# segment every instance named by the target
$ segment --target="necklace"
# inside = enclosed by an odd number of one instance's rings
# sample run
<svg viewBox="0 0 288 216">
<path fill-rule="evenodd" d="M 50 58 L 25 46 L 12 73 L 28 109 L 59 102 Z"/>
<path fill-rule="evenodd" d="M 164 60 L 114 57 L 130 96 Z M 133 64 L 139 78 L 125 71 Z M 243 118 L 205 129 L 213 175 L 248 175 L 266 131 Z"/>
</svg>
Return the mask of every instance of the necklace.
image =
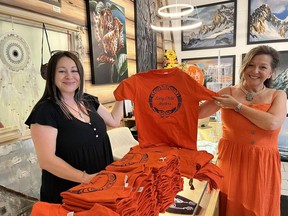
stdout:
<svg viewBox="0 0 288 216">
<path fill-rule="evenodd" d="M 78 110 L 75 109 L 69 105 L 65 102 L 64 102 L 67 106 L 79 114 L 79 117 L 84 120 L 86 119 L 84 119 L 84 115 L 82 112 L 81 113 L 79 108 L 77 105 L 78 109 Z"/>
<path fill-rule="evenodd" d="M 240 88 L 246 95 L 245 99 L 248 101 L 252 101 L 254 98 L 256 96 L 260 94 L 266 89 L 265 84 L 261 90 L 255 93 L 247 91 L 243 85 L 241 85 Z"/>
</svg>

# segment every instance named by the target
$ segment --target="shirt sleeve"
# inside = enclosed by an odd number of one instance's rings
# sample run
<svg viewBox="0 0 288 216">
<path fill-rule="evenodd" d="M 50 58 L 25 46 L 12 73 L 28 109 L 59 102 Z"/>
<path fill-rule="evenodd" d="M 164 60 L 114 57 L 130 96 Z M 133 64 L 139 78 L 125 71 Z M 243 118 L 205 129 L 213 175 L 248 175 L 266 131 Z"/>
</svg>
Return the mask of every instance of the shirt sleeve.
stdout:
<svg viewBox="0 0 288 216">
<path fill-rule="evenodd" d="M 117 101 L 124 100 L 126 99 L 134 101 L 136 92 L 136 76 L 134 75 L 122 81 L 115 90 L 114 92 L 114 96 Z"/>
<path fill-rule="evenodd" d="M 38 105 L 34 108 L 29 116 L 25 122 L 25 124 L 29 126 L 30 129 L 31 124 L 35 124 L 46 125 L 51 126 L 55 128 L 58 128 L 58 121 L 60 117 L 61 113 L 59 112 L 62 112 L 59 106 L 55 104 L 51 101 L 44 101 L 44 102 Z"/>
<path fill-rule="evenodd" d="M 209 89 L 197 82 L 194 78 L 190 77 L 189 83 L 190 82 L 189 86 L 191 86 L 191 94 L 199 100 L 215 100 L 211 97 L 214 96 L 219 96 L 219 94 L 218 93 L 213 91 Z"/>
<path fill-rule="evenodd" d="M 86 104 L 91 110 L 96 111 L 97 111 L 100 105 L 100 103 L 98 99 L 98 97 L 85 93 L 84 96 L 84 100 L 88 103 Z"/>
</svg>

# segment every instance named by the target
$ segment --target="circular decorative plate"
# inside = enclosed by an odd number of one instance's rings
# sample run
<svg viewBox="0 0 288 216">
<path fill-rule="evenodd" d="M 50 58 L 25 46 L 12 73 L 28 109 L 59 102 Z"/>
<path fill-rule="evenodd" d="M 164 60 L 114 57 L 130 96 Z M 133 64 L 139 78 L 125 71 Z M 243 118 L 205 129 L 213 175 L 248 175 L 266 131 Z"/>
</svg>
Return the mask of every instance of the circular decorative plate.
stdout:
<svg viewBox="0 0 288 216">
<path fill-rule="evenodd" d="M 10 32 L 5 34 L 1 36 L 0 41 L 0 59 L 5 66 L 10 70 L 8 71 L 17 72 L 21 71 L 28 67 L 31 63 L 31 52 L 29 46 L 23 38 L 13 32 L 12 33 Z"/>
</svg>

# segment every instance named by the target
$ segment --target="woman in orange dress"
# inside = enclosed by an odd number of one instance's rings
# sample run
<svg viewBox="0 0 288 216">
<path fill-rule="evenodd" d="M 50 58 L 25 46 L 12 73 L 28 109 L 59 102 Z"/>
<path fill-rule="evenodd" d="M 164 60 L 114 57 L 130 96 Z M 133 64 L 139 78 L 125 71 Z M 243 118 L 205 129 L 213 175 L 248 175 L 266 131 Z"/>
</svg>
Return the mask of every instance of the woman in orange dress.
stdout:
<svg viewBox="0 0 288 216">
<path fill-rule="evenodd" d="M 224 88 L 219 91 L 219 97 L 215 97 L 215 103 L 207 101 L 200 106 L 199 114 L 199 118 L 204 118 L 209 116 L 221 108 L 222 128 L 222 136 L 219 141 L 218 150 L 218 165 L 223 170 L 224 176 L 223 182 L 220 188 L 220 215 L 235 216 L 280 216 L 281 176 L 280 161 L 280 157 L 278 149 L 278 135 L 287 113 L 287 94 L 282 90 L 276 90 L 271 88 L 272 84 L 272 76 L 279 62 L 279 55 L 277 51 L 269 46 L 262 45 L 252 49 L 246 54 L 240 69 L 240 84 Z"/>
</svg>

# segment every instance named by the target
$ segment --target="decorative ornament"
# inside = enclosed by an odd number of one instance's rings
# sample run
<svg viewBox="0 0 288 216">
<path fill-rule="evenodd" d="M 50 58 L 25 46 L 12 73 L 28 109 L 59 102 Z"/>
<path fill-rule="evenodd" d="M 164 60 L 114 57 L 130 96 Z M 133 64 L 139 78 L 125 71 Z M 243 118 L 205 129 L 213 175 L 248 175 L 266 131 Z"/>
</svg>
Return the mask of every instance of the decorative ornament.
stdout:
<svg viewBox="0 0 288 216">
<path fill-rule="evenodd" d="M 204 74 L 200 68 L 198 66 L 194 65 L 189 65 L 187 70 L 186 72 L 199 83 L 202 85 L 204 84 Z"/>
<path fill-rule="evenodd" d="M 1 110 L 0 117 L 0 121 L 3 123 L 4 127 L 13 126 L 17 126 L 23 134 L 27 130 L 24 122 L 31 111 L 38 97 L 38 87 L 36 79 L 36 72 L 33 64 L 32 63 L 30 47 L 22 37 L 14 32 L 8 32 L 0 37 L 0 96 L 1 100 L 0 109 Z"/>
<path fill-rule="evenodd" d="M 188 74 L 198 82 L 199 84 L 204 85 L 204 78 L 205 80 L 204 74 L 201 68 L 200 69 L 197 65 L 193 64 L 192 65 L 188 64 L 185 62 L 182 63 L 177 66 L 182 70 Z"/>
<path fill-rule="evenodd" d="M 171 49 L 167 50 L 165 50 L 163 62 L 163 68 L 172 68 L 178 65 L 178 61 L 177 56 L 175 51 Z"/>
<path fill-rule="evenodd" d="M 17 72 L 24 70 L 31 64 L 31 56 L 28 44 L 18 35 L 14 33 L 7 33 L 0 38 L 0 58 L 2 62 L 10 71 Z"/>
</svg>

